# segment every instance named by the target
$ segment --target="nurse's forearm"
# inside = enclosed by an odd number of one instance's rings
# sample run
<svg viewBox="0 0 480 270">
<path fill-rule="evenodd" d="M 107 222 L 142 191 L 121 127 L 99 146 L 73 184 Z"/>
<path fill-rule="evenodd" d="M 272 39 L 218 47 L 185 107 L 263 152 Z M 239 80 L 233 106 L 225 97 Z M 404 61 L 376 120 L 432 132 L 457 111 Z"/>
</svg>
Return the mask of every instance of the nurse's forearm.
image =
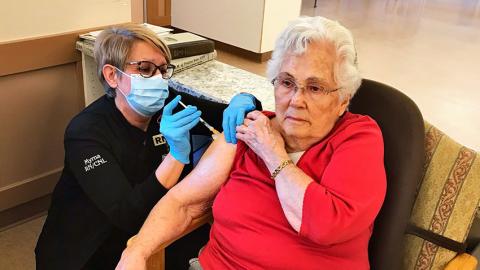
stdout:
<svg viewBox="0 0 480 270">
<path fill-rule="evenodd" d="M 157 180 L 166 188 L 169 189 L 173 187 L 178 181 L 182 171 L 185 165 L 177 160 L 169 153 L 161 163 L 155 172 Z"/>
</svg>

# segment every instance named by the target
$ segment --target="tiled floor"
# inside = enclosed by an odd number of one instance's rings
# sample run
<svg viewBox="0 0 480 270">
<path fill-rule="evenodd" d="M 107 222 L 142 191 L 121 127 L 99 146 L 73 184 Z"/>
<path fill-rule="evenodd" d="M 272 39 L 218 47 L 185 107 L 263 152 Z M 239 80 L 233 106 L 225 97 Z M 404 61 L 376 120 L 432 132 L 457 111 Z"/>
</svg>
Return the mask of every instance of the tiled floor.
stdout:
<svg viewBox="0 0 480 270">
<path fill-rule="evenodd" d="M 2 232 L 0 232 L 0 269 L 9 270 L 26 270 L 35 269 L 35 265 L 34 248 L 40 231 L 45 220 L 45 216 L 42 216 Z"/>
<path fill-rule="evenodd" d="M 360 65 L 364 77 L 380 81 L 396 87 L 412 98 L 420 107 L 425 119 L 437 126 L 459 142 L 480 151 L 480 144 L 480 101 L 480 1 L 474 0 L 318 0 L 319 8 L 313 9 L 314 0 L 305 0 L 302 9 L 303 15 L 319 15 L 338 20 L 352 31 L 356 39 Z M 14 270 L 21 269 L 34 269 L 33 249 L 38 234 L 44 221 L 44 216 L 0 233 L 0 269 Z M 263 76 L 265 75 L 265 63 L 259 64 L 226 52 L 218 51 L 218 60 Z"/>
<path fill-rule="evenodd" d="M 339 21 L 353 32 L 357 45 L 360 68 L 364 77 L 376 80 L 393 86 L 405 93 L 417 103 L 425 119 L 435 125 L 462 144 L 480 151 L 480 0 L 340 0 L 318 1 L 318 8 L 313 8 L 314 0 L 304 0 L 301 14 L 312 16 L 319 15 Z"/>
</svg>

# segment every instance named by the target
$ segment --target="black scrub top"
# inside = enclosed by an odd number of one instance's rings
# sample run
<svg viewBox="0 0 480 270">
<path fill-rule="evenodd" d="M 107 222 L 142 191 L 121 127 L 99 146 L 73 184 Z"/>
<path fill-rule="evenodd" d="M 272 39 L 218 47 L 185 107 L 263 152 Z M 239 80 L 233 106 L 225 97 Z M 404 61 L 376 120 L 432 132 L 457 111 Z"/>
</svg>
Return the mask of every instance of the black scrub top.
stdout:
<svg viewBox="0 0 480 270">
<path fill-rule="evenodd" d="M 168 153 L 168 144 L 159 131 L 159 122 L 161 118 L 161 111 L 152 117 L 146 132 L 131 125 L 116 107 L 113 98 L 103 96 L 94 102 L 73 118 L 66 129 L 64 141 L 65 155 L 64 167 L 61 177 L 54 190 L 48 215 L 35 249 L 37 269 L 114 269 L 129 238 L 138 232 L 151 209 L 167 191 L 156 179 L 155 170 Z M 167 269 L 186 269 L 189 258 L 196 257 L 198 251 L 208 240 L 208 228 L 206 227 L 167 247 L 166 256 Z M 181 93 L 184 104 L 196 105 L 202 112 L 202 118 L 221 131 L 221 118 L 226 105 L 201 99 Z M 191 136 L 209 136 L 211 132 L 200 123 L 191 130 Z M 170 94 L 165 104 L 175 97 L 178 93 L 170 88 Z M 185 176 L 192 168 L 192 164 L 185 166 L 181 178 Z M 261 103 L 257 100 L 257 109 L 261 109 Z M 174 112 L 183 109 L 179 105 Z"/>
</svg>

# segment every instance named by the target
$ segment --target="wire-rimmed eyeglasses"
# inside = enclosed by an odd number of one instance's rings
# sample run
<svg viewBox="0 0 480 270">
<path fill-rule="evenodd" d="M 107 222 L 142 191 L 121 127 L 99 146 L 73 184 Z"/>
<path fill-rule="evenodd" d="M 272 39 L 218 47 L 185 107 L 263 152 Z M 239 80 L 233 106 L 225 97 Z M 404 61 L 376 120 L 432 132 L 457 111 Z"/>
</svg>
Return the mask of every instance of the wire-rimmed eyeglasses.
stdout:
<svg viewBox="0 0 480 270">
<path fill-rule="evenodd" d="M 302 89 L 302 88 L 313 94 L 320 94 L 327 95 L 333 92 L 337 91 L 343 87 L 333 89 L 329 89 L 318 82 L 309 82 L 304 86 L 300 86 L 293 77 L 284 74 L 280 74 L 280 75 L 273 79 L 271 82 L 275 89 L 288 90 L 288 91 Z"/>
</svg>

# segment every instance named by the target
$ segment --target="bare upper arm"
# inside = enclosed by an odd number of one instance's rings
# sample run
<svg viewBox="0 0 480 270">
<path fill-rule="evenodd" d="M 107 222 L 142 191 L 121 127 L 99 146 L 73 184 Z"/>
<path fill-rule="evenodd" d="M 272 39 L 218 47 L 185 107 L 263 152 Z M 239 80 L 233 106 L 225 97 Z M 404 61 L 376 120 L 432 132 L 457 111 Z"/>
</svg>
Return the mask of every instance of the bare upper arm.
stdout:
<svg viewBox="0 0 480 270">
<path fill-rule="evenodd" d="M 236 149 L 236 144 L 230 144 L 226 142 L 222 132 L 212 143 L 208 148 L 193 171 L 189 174 L 181 181 L 171 189 L 170 194 L 184 206 L 188 207 L 190 211 L 194 213 L 199 212 L 198 215 L 202 214 L 218 192 L 223 183 L 227 180 L 234 160 Z"/>
</svg>

